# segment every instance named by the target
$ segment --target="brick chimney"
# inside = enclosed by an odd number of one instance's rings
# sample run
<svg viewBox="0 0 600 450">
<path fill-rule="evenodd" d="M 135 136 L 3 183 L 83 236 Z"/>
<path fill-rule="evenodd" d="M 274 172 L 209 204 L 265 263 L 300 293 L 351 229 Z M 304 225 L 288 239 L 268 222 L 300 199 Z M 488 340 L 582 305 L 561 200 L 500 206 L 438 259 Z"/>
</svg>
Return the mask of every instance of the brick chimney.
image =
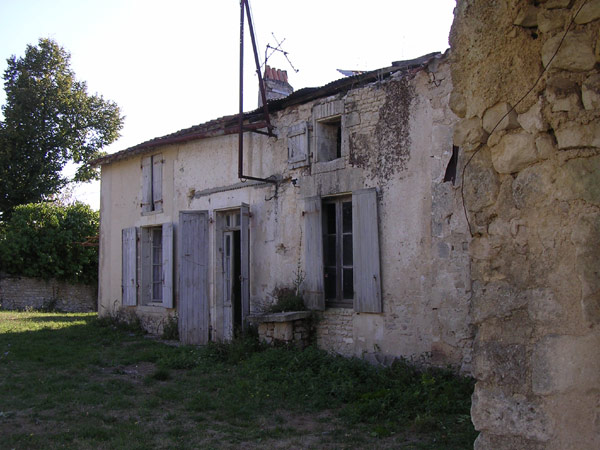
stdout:
<svg viewBox="0 0 600 450">
<path fill-rule="evenodd" d="M 287 71 L 273 68 L 267 65 L 265 68 L 263 79 L 265 86 L 266 97 L 267 101 L 286 97 L 293 92 L 293 87 L 288 82 Z M 263 106 L 261 96 L 259 91 L 258 107 Z"/>
</svg>

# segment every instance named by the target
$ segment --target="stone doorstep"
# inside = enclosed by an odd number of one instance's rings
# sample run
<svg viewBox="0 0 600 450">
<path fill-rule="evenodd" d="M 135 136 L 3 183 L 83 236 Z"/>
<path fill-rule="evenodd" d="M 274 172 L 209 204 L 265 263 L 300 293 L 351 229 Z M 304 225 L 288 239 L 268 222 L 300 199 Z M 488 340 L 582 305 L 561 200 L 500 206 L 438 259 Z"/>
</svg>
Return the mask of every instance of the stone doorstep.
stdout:
<svg viewBox="0 0 600 450">
<path fill-rule="evenodd" d="M 311 316 L 311 311 L 290 311 L 292 312 L 287 312 L 264 314 L 260 314 L 252 315 L 248 316 L 248 322 L 256 324 L 266 323 L 281 322 L 290 322 L 298 320 L 306 319 Z"/>
</svg>

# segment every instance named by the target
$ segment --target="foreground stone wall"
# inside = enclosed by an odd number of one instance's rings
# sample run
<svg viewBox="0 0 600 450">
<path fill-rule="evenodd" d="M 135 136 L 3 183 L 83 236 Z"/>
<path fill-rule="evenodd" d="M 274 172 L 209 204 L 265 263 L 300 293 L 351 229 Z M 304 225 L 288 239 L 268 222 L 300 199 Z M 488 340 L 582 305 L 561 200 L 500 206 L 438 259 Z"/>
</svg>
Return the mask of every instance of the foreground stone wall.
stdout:
<svg viewBox="0 0 600 450">
<path fill-rule="evenodd" d="M 464 195 L 473 237 L 470 246 L 473 285 L 472 313 L 476 328 L 474 351 L 474 374 L 477 379 L 471 415 L 479 434 L 475 449 L 600 449 L 600 217 L 600 39 L 600 0 L 562 0 L 518 1 L 458 0 L 451 34 L 453 91 L 450 106 L 462 120 L 455 129 L 454 142 L 472 160 L 464 172 Z M 520 100 L 535 85 L 529 94 Z"/>
<path fill-rule="evenodd" d="M 34 278 L 20 277 L 1 275 L 0 280 L 0 308 L 10 310 L 41 309 L 54 310 L 64 312 L 89 312 L 97 310 L 97 293 L 96 286 L 84 285 L 75 285 L 55 280 L 45 280 Z"/>
</svg>

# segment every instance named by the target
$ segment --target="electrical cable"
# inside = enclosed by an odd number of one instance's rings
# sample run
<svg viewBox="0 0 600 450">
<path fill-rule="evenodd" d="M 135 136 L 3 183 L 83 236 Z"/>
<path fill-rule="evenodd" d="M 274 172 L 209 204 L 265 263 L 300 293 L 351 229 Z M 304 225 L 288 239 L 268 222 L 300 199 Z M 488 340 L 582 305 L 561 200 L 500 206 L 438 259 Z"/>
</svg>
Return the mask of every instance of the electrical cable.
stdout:
<svg viewBox="0 0 600 450">
<path fill-rule="evenodd" d="M 550 66 L 552 62 L 558 53 L 575 19 L 581 10 L 590 0 L 584 0 L 584 1 L 576 12 L 572 17 L 570 22 L 559 43 L 556 50 L 530 89 L 511 107 L 507 113 L 505 113 L 492 129 L 489 135 L 491 136 L 495 130 L 500 124 L 534 89 Z M 473 159 L 483 147 L 483 144 L 475 151 L 467 161 L 462 170 L 461 179 L 462 180 L 461 187 L 461 196 L 464 214 L 465 216 L 471 237 L 474 237 L 466 208 L 464 196 L 464 188 L 465 180 L 464 176 L 467 168 Z"/>
</svg>

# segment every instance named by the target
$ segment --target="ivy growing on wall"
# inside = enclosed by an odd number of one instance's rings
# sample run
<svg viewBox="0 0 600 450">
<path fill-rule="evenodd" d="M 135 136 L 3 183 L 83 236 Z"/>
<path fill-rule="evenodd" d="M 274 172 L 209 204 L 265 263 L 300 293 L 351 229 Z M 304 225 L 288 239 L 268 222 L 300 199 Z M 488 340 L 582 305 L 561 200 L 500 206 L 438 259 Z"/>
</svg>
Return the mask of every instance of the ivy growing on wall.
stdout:
<svg viewBox="0 0 600 450">
<path fill-rule="evenodd" d="M 48 279 L 53 278 L 78 283 L 92 284 L 97 282 L 98 262 L 97 238 L 99 231 L 99 213 L 85 204 L 77 202 L 71 205 L 45 202 L 21 205 L 15 208 L 13 215 L 0 227 L 0 270 L 8 274 Z"/>
</svg>

